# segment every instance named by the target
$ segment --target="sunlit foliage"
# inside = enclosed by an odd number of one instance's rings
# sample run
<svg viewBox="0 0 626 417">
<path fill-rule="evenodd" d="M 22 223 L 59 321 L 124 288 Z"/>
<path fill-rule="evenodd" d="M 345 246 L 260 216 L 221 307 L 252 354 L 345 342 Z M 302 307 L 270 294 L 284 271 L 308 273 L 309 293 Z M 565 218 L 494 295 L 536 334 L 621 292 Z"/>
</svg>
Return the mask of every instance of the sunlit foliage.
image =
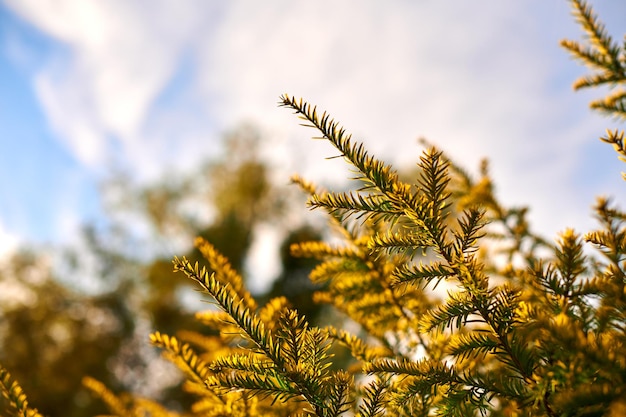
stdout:
<svg viewBox="0 0 626 417">
<path fill-rule="evenodd" d="M 600 198 L 594 206 L 599 228 L 584 235 L 567 228 L 551 243 L 532 232 L 526 220 L 526 208 L 506 208 L 496 200 L 486 163 L 477 181 L 432 144 L 424 147 L 413 180 L 405 180 L 391 166 L 372 155 L 326 113 L 302 100 L 283 94 L 280 104 L 293 112 L 350 165 L 357 189 L 338 192 L 326 191 L 297 176 L 292 179 L 309 195 L 308 206 L 325 211 L 338 236 L 336 240 L 299 242 L 290 246 L 293 255 L 320 260 L 309 276 L 318 287 L 313 299 L 334 309 L 347 319 L 328 326 L 314 325 L 284 297 L 278 296 L 260 304 L 247 289 L 242 275 L 217 248 L 200 236 L 194 243 L 203 260 L 175 257 L 174 270 L 187 276 L 214 304 L 194 317 L 206 328 L 199 331 L 179 331 L 175 336 L 154 331 L 149 340 L 188 377 L 183 389 L 198 398 L 188 411 L 172 412 L 149 400 L 126 394 L 115 394 L 94 378 L 83 381 L 117 416 L 361 416 L 620 416 L 626 413 L 626 213 L 608 199 Z M 577 82 L 577 87 L 624 82 L 624 50 L 614 43 L 583 1 L 572 1 L 577 17 L 589 36 L 589 46 L 567 41 L 564 46 L 600 73 Z M 18 408 L 29 409 L 23 392 L 3 373 L 2 391 Z M 623 119 L 623 92 L 591 105 Z M 608 139 L 623 156 L 623 133 L 613 132 Z M 340 349 L 349 352 L 350 360 L 338 360 Z"/>
</svg>

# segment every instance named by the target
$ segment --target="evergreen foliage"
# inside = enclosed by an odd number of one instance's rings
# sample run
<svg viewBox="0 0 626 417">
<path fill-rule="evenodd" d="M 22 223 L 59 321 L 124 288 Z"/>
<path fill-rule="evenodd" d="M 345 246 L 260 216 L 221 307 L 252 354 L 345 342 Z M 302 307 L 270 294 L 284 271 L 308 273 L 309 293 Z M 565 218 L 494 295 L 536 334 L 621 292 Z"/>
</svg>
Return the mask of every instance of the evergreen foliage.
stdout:
<svg viewBox="0 0 626 417">
<path fill-rule="evenodd" d="M 604 25 L 600 22 L 589 4 L 581 0 L 571 0 L 574 16 L 585 32 L 586 42 L 582 43 L 570 40 L 562 40 L 560 44 L 574 56 L 592 70 L 592 74 L 581 77 L 574 83 L 574 90 L 593 87 L 608 86 L 610 92 L 604 98 L 596 99 L 590 103 L 590 107 L 621 121 L 626 121 L 626 34 L 621 45 L 608 34 Z M 621 160 L 626 162 L 626 144 L 624 140 L 624 131 L 607 129 L 606 136 L 601 137 L 602 141 L 613 145 Z M 626 180 L 626 172 L 622 175 Z"/>
<path fill-rule="evenodd" d="M 572 0 L 573 13 L 577 21 L 585 31 L 587 42 L 583 44 L 569 40 L 562 40 L 561 45 L 568 50 L 573 56 L 581 61 L 594 71 L 591 75 L 581 77 L 573 84 L 576 90 L 586 88 L 607 85 L 612 89 L 616 87 L 621 87 L 604 98 L 595 100 L 590 103 L 590 107 L 622 120 L 626 120 L 626 92 L 623 88 L 626 83 L 626 38 L 621 46 L 608 33 L 604 25 L 600 22 L 589 4 L 580 0 Z"/>
<path fill-rule="evenodd" d="M 0 368 L 0 386 L 2 394 L 9 402 L 16 416 L 31 417 L 41 417 L 37 409 L 31 408 L 25 394 L 17 381 L 13 380 L 9 372 L 1 366 Z"/>
<path fill-rule="evenodd" d="M 42 415 L 51 416 L 62 410 L 62 415 L 68 417 L 80 417 L 86 415 L 94 415 L 105 410 L 99 401 L 91 400 L 88 392 L 82 388 L 81 379 L 86 374 L 96 376 L 111 389 L 120 390 L 120 385 L 110 367 L 116 363 L 105 358 L 123 361 L 134 358 L 134 351 L 122 351 L 134 332 L 134 317 L 127 307 L 127 300 L 111 289 L 103 293 L 88 296 L 60 283 L 58 274 L 54 272 L 45 253 L 30 250 L 17 253 L 2 264 L 0 279 L 0 364 L 17 380 L 28 395 L 29 402 L 35 405 Z M 0 415 L 7 415 L 9 403 L 0 395 Z M 22 291 L 11 291 L 13 285 Z M 141 342 L 145 345 L 145 336 Z"/>
<path fill-rule="evenodd" d="M 148 400 L 126 394 L 116 395 L 95 379 L 86 378 L 84 384 L 101 398 L 117 416 L 342 416 L 613 416 L 626 415 L 626 214 L 608 199 L 598 199 L 595 209 L 600 228 L 582 236 L 568 228 L 551 244 L 534 234 L 527 225 L 525 208 L 506 208 L 497 202 L 485 163 L 477 181 L 435 147 L 428 144 L 419 160 L 416 178 L 408 183 L 389 165 L 371 155 L 332 118 L 306 102 L 284 94 L 279 103 L 294 112 L 306 126 L 312 127 L 355 171 L 356 191 L 328 192 L 297 176 L 292 179 L 309 195 L 308 206 L 325 211 L 343 243 L 303 242 L 291 246 L 292 254 L 320 260 L 310 277 L 319 287 L 314 300 L 328 304 L 348 318 L 344 323 L 326 327 L 315 326 L 282 296 L 274 297 L 261 306 L 246 289 L 243 278 L 219 251 L 202 237 L 195 240 L 206 266 L 184 257 L 174 259 L 174 269 L 190 278 L 214 303 L 214 307 L 195 316 L 208 329 L 204 332 L 181 331 L 173 336 L 155 332 L 149 340 L 188 376 L 184 389 L 199 399 L 188 412 L 174 413 Z M 585 2 L 573 0 L 576 15 L 589 37 L 588 46 L 565 40 L 563 45 L 598 73 L 579 80 L 575 88 L 624 83 L 626 67 L 624 48 L 613 42 Z M 21 415 L 33 415 L 20 388 L 0 368 L 1 389 Z M 623 119 L 625 94 L 614 93 L 591 106 Z M 624 157 L 623 132 L 614 131 L 606 137 Z M 339 349 L 348 350 L 352 360 L 337 361 Z"/>
</svg>

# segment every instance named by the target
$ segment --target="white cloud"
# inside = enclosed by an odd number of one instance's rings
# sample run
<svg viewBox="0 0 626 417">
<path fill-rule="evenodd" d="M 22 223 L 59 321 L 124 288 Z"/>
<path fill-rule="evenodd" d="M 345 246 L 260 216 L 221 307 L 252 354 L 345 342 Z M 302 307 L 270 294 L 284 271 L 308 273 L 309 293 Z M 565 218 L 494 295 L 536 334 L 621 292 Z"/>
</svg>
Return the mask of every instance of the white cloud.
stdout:
<svg viewBox="0 0 626 417">
<path fill-rule="evenodd" d="M 299 127 L 295 117 L 274 105 L 282 92 L 299 95 L 327 110 L 364 141 L 375 154 L 404 165 L 419 158 L 414 139 L 424 135 L 472 169 L 483 155 L 492 158 L 494 175 L 505 202 L 531 204 L 539 227 L 551 234 L 569 224 L 584 224 L 597 182 L 581 187 L 571 180 L 591 163 L 584 152 L 603 130 L 604 122 L 586 111 L 586 97 L 570 92 L 575 65 L 557 45 L 559 37 L 578 35 L 565 3 L 486 1 L 478 4 L 465 2 L 368 2 L 323 0 L 315 3 L 286 1 L 242 2 L 111 1 L 107 2 L 11 0 L 7 3 L 27 20 L 67 47 L 42 68 L 34 82 L 45 112 L 60 137 L 77 158 L 97 171 L 113 157 L 129 163 L 138 175 L 154 175 L 176 160 L 178 165 L 196 162 L 208 150 L 211 136 L 249 118 L 259 121 L 284 142 L 272 141 L 288 149 L 270 149 L 278 156 L 292 155 L 290 160 L 279 161 L 286 172 L 300 171 L 316 180 L 338 175 L 332 165 L 321 158 L 334 154 L 328 145 L 302 141 L 314 132 Z M 158 101 L 181 66 L 192 66 L 182 81 L 169 87 L 183 89 L 177 101 Z M 607 189 L 615 192 L 621 184 L 618 171 Z M 607 147 L 597 170 L 613 156 Z"/>
<path fill-rule="evenodd" d="M 6 231 L 4 225 L 0 222 L 0 262 L 4 259 L 10 256 L 18 248 L 19 244 L 19 239 L 17 236 L 13 235 Z"/>
<path fill-rule="evenodd" d="M 192 2 L 186 8 L 177 3 L 165 1 L 145 2 L 85 2 L 69 0 L 40 2 L 28 1 L 9 1 L 10 6 L 26 19 L 66 46 L 65 52 L 52 57 L 48 65 L 41 69 L 35 80 L 35 87 L 51 123 L 60 138 L 82 163 L 96 169 L 108 162 L 112 151 L 121 148 L 123 153 L 133 153 L 150 145 L 144 142 L 142 147 L 135 144 L 142 141 L 142 130 L 155 99 L 176 69 L 185 45 L 198 23 Z M 139 155 L 124 155 L 131 160 Z"/>
<path fill-rule="evenodd" d="M 585 224 L 592 193 L 581 205 L 578 197 L 582 191 L 568 179 L 580 170 L 580 148 L 598 139 L 587 133 L 604 124 L 586 111 L 586 99 L 571 92 L 571 80 L 559 75 L 564 69 L 576 66 L 556 44 L 563 34 L 553 30 L 570 22 L 566 5 L 556 7 L 538 3 L 504 3 L 491 1 L 480 5 L 459 3 L 453 9 L 447 4 L 402 4 L 403 8 L 383 7 L 374 3 L 318 2 L 315 8 L 296 2 L 257 5 L 240 3 L 226 11 L 213 42 L 205 44 L 201 54 L 201 83 L 209 104 L 219 100 L 218 119 L 233 123 L 242 118 L 255 118 L 290 127 L 285 134 L 298 138 L 291 143 L 292 151 L 307 158 L 291 164 L 294 169 L 310 171 L 315 178 L 338 175 L 321 157 L 334 154 L 329 146 L 300 141 L 314 132 L 299 128 L 296 118 L 280 115 L 270 106 L 279 91 L 300 95 L 328 110 L 351 131 L 364 140 L 373 153 L 404 164 L 417 160 L 419 152 L 414 146 L 416 136 L 425 136 L 451 153 L 453 157 L 473 169 L 481 156 L 490 157 L 500 194 L 508 204 L 530 204 L 539 229 L 551 235 L 569 224 Z M 540 12 L 549 15 L 536 20 Z"/>
</svg>

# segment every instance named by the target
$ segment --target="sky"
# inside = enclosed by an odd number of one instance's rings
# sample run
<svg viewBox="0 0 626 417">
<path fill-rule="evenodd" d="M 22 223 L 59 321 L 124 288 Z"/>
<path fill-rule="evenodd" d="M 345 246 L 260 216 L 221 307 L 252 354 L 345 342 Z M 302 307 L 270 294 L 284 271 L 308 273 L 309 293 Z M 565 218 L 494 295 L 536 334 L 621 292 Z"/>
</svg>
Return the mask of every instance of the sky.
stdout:
<svg viewBox="0 0 626 417">
<path fill-rule="evenodd" d="M 469 2 L 460 0 L 320 1 L 108 0 L 0 0 L 0 254 L 25 243 L 64 244 L 78 234 L 81 225 L 103 217 L 97 186 L 120 166 L 141 183 L 189 169 L 218 152 L 220 137 L 243 122 L 255 123 L 266 135 L 265 151 L 286 181 L 295 172 L 322 184 L 351 176 L 345 165 L 323 159 L 335 154 L 329 144 L 308 140 L 314 132 L 301 126 L 292 112 L 276 106 L 280 95 L 287 92 L 326 110 L 378 157 L 402 168 L 417 162 L 421 151 L 416 139 L 423 136 L 474 173 L 482 157 L 489 158 L 498 196 L 505 205 L 529 205 L 533 227 L 549 238 L 569 226 L 583 233 L 595 227 L 590 210 L 597 195 L 613 196 L 624 208 L 625 185 L 620 174 L 625 168 L 611 148 L 597 139 L 617 123 L 588 110 L 589 101 L 602 95 L 601 91 L 572 92 L 571 83 L 586 71 L 557 45 L 561 38 L 582 39 L 567 2 L 538 0 Z M 626 2 L 596 0 L 593 7 L 618 41 L 625 32 Z"/>
</svg>

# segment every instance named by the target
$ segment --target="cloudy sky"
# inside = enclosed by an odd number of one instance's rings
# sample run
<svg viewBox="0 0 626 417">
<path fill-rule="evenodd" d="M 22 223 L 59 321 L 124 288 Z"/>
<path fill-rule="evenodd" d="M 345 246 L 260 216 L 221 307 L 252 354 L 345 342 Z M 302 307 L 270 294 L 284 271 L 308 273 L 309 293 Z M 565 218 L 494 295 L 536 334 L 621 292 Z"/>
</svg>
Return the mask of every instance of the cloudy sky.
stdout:
<svg viewBox="0 0 626 417">
<path fill-rule="evenodd" d="M 300 127 L 292 113 L 275 105 L 282 92 L 301 97 L 327 110 L 372 151 L 385 160 L 403 166 L 416 162 L 420 153 L 415 138 L 426 137 L 472 170 L 482 156 L 490 158 L 499 196 L 507 205 L 528 204 L 535 227 L 550 236 L 570 225 L 583 232 L 594 226 L 589 210 L 597 194 L 612 195 L 624 205 L 625 185 L 619 175 L 625 169 L 609 146 L 597 140 L 613 122 L 589 111 L 586 104 L 600 92 L 573 93 L 571 83 L 585 71 L 557 46 L 560 38 L 581 39 L 566 0 L 484 1 L 305 1 L 121 0 L 0 0 L 0 251 L 20 242 L 54 243 L 69 240 L 81 223 L 101 216 L 96 186 L 117 166 L 126 169 L 143 182 L 177 170 L 188 169 L 216 151 L 220 135 L 245 121 L 255 123 L 267 134 L 267 151 L 287 177 L 296 171 L 317 182 L 349 175 L 322 158 L 334 155 L 329 145 L 309 140 L 312 130 Z M 596 0 L 596 11 L 619 40 L 625 31 L 626 2 Z"/>
</svg>

